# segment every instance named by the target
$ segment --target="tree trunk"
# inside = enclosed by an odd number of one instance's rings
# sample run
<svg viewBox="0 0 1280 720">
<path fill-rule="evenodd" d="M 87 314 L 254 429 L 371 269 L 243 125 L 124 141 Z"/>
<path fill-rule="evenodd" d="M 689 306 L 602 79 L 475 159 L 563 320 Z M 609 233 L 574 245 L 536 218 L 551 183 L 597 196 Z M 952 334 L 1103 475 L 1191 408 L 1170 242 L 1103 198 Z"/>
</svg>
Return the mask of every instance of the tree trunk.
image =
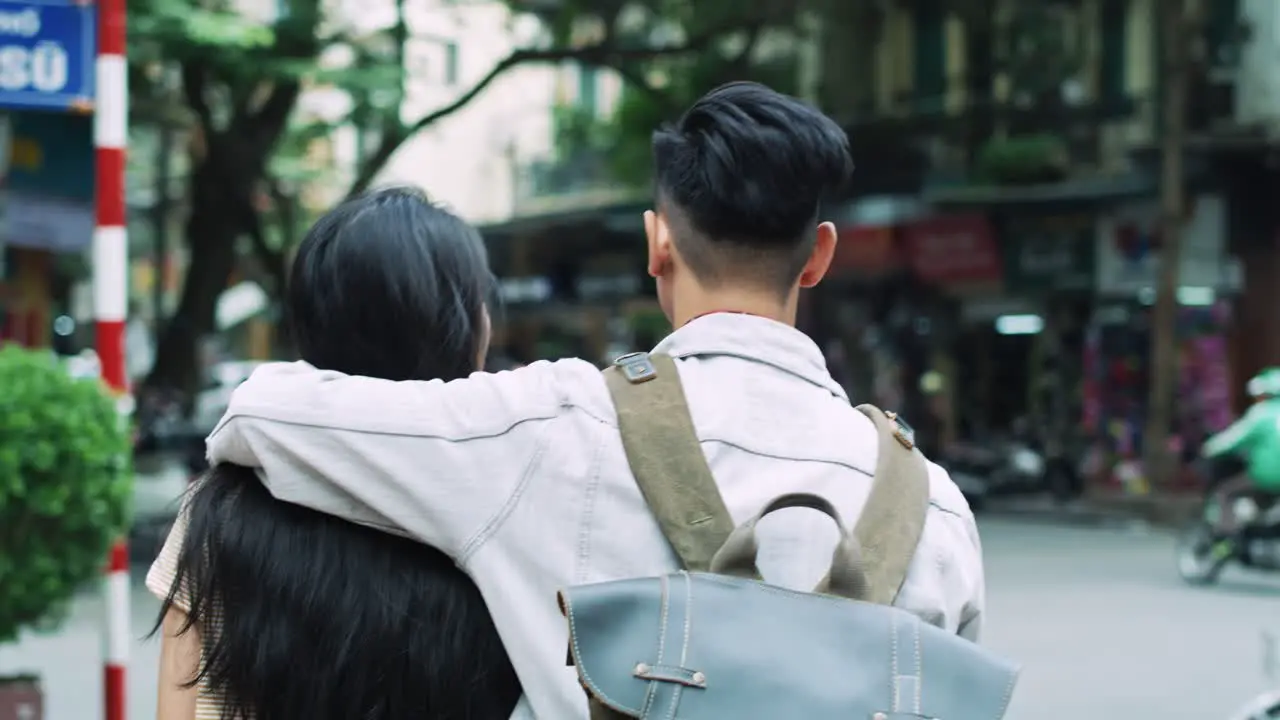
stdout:
<svg viewBox="0 0 1280 720">
<path fill-rule="evenodd" d="M 1161 237 L 1156 298 L 1151 329 L 1151 364 L 1148 413 L 1143 445 L 1144 463 L 1148 479 L 1157 487 L 1170 481 L 1173 471 L 1168 445 L 1178 371 L 1177 321 L 1178 305 L 1177 295 L 1181 262 L 1182 236 L 1186 205 L 1183 154 L 1186 136 L 1186 102 L 1188 64 L 1189 18 L 1185 0 L 1159 0 L 1158 10 L 1162 36 L 1164 91 L 1162 114 L 1161 163 Z"/>
<path fill-rule="evenodd" d="M 155 364 L 147 381 L 147 386 L 177 390 L 188 398 L 198 390 L 200 383 L 200 342 L 214 331 L 217 303 L 236 265 L 236 241 L 245 228 L 252 211 L 250 191 L 255 174 L 237 170 L 253 166 L 239 161 L 238 154 L 230 142 L 211 142 L 208 153 L 191 177 L 191 211 L 185 227 L 185 239 L 190 252 L 188 271 L 177 310 L 161 332 L 157 348 Z"/>
</svg>

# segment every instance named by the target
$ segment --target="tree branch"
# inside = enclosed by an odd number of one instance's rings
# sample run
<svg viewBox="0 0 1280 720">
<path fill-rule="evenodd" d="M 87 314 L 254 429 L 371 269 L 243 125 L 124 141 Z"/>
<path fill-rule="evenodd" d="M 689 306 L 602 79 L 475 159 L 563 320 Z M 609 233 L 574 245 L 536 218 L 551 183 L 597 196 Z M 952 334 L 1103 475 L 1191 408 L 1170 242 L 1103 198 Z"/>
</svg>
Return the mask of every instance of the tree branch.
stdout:
<svg viewBox="0 0 1280 720">
<path fill-rule="evenodd" d="M 506 72 L 518 66 L 530 64 L 575 61 L 583 64 L 616 69 L 629 62 L 682 55 L 703 51 L 725 35 L 758 24 L 758 19 L 739 19 L 730 25 L 707 30 L 692 36 L 683 43 L 658 47 L 622 48 L 612 46 L 609 42 L 574 48 L 532 49 L 518 49 L 494 65 L 489 72 L 453 101 L 423 116 L 399 133 L 384 136 L 378 146 L 364 161 L 348 191 L 347 199 L 365 191 L 401 144 L 416 133 L 464 108 Z"/>
<path fill-rule="evenodd" d="M 621 79 L 633 88 L 646 94 L 655 105 L 662 109 L 664 113 L 675 109 L 673 99 L 670 94 L 652 86 L 645 77 L 642 70 L 627 64 L 620 64 L 613 66 L 605 66 L 617 73 Z"/>
<path fill-rule="evenodd" d="M 260 158 L 265 162 L 270 155 L 270 151 L 283 133 L 289 118 L 296 104 L 301 91 L 300 83 L 294 81 L 279 82 L 271 88 L 268 95 L 256 111 L 247 111 L 232 120 L 231 133 L 233 137 L 243 138 L 245 142 L 249 143 L 255 158 Z"/>
<path fill-rule="evenodd" d="M 181 64 L 181 71 L 182 89 L 186 104 L 190 107 L 202 129 L 207 134 L 213 133 L 213 123 L 212 112 L 205 94 L 207 82 L 207 70 L 196 61 L 188 61 Z"/>
<path fill-rule="evenodd" d="M 274 177 L 268 177 L 266 181 L 269 194 L 271 197 L 279 219 L 281 230 L 281 255 L 287 255 L 290 250 L 294 248 L 298 240 L 297 235 L 299 227 L 297 219 L 297 196 L 285 191 L 278 179 Z"/>
<path fill-rule="evenodd" d="M 249 212 L 246 219 L 244 231 L 250 240 L 252 249 L 260 264 L 264 273 L 270 277 L 273 285 L 273 295 L 278 298 L 282 296 L 286 284 L 285 252 L 272 249 L 267 241 L 260 211 L 255 209 Z"/>
<path fill-rule="evenodd" d="M 742 47 L 738 54 L 729 60 L 729 67 L 734 73 L 744 71 L 749 64 L 752 56 L 757 47 L 764 28 L 762 22 L 745 28 L 747 34 Z"/>
</svg>

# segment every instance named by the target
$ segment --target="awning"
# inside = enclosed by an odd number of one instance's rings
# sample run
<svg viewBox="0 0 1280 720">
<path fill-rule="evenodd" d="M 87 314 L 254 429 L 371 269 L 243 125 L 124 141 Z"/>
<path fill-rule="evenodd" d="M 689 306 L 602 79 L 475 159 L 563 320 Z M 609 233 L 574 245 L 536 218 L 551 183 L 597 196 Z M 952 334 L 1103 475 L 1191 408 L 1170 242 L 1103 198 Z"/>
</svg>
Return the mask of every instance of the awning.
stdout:
<svg viewBox="0 0 1280 720">
<path fill-rule="evenodd" d="M 1065 180 L 1060 182 L 1028 185 L 962 185 L 943 187 L 926 187 L 922 192 L 923 199 L 933 205 L 949 207 L 1040 207 L 1048 205 L 1071 206 L 1098 204 L 1151 195 L 1158 190 L 1157 180 L 1152 176 L 1142 172 L 1114 176 Z"/>
</svg>

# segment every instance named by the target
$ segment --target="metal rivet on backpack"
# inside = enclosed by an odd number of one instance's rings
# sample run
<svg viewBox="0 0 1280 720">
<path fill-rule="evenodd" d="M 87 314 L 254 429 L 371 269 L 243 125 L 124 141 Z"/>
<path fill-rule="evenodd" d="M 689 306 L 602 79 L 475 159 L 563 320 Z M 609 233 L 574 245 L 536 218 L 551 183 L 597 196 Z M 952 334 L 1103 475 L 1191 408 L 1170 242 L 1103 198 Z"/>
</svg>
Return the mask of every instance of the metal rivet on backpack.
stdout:
<svg viewBox="0 0 1280 720">
<path fill-rule="evenodd" d="M 637 676 L 641 676 L 645 675 L 649 673 L 651 669 L 649 665 L 645 663 L 638 663 L 633 670 L 633 674 Z"/>
<path fill-rule="evenodd" d="M 701 685 L 705 685 L 706 681 L 706 677 L 704 673 L 700 671 L 692 673 L 692 681 L 696 684 Z"/>
</svg>

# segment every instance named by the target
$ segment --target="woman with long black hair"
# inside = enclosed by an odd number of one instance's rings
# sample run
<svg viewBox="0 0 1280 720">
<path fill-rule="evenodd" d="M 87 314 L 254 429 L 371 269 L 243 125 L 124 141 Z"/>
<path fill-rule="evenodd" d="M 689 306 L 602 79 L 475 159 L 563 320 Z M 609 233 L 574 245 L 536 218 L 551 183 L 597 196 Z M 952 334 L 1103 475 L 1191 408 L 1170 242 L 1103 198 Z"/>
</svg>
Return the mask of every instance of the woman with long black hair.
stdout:
<svg viewBox="0 0 1280 720">
<path fill-rule="evenodd" d="M 416 542 L 273 499 L 251 469 L 220 464 L 193 487 L 178 522 L 146 579 L 150 590 L 165 599 L 156 629 L 162 635 L 159 720 L 505 720 L 516 712 L 522 690 L 479 591 L 446 555 Z M 483 245 L 476 230 L 413 190 L 387 189 L 349 201 L 320 218 L 302 242 L 294 260 L 285 307 L 301 359 L 315 366 L 346 374 L 398 380 L 461 378 L 483 366 L 490 333 L 486 302 L 493 285 Z M 424 481 L 433 469 L 422 467 Z"/>
</svg>

